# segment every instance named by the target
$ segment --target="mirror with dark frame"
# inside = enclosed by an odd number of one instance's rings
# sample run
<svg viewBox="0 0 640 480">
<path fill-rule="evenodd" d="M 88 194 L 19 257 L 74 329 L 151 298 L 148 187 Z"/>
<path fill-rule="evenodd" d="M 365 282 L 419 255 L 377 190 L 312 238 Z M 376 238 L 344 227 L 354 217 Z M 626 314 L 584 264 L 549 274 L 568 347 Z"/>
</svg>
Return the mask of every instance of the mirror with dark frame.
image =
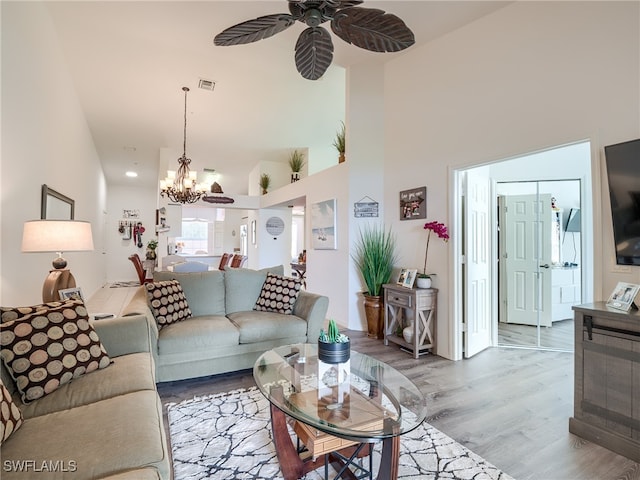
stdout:
<svg viewBox="0 0 640 480">
<path fill-rule="evenodd" d="M 74 220 L 75 201 L 72 199 L 50 188 L 45 184 L 42 185 L 41 206 L 41 219 L 54 220 Z"/>
</svg>

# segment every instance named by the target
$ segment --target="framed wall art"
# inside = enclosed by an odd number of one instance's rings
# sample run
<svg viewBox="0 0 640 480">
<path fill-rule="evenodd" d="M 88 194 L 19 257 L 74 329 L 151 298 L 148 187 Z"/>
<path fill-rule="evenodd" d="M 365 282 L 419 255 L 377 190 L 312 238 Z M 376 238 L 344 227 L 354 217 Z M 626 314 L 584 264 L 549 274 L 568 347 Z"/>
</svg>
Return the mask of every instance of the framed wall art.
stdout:
<svg viewBox="0 0 640 480">
<path fill-rule="evenodd" d="M 72 199 L 50 188 L 45 184 L 43 184 L 41 190 L 41 219 L 52 220 L 74 220 L 75 201 Z"/>
<path fill-rule="evenodd" d="M 401 191 L 399 196 L 400 220 L 426 219 L 427 212 L 426 191 L 426 186 L 425 186 L 407 190 Z"/>
<path fill-rule="evenodd" d="M 337 249 L 336 224 L 336 200 L 332 199 L 311 204 L 311 229 L 312 235 L 311 244 L 314 249 L 326 249 L 333 250 Z"/>
</svg>

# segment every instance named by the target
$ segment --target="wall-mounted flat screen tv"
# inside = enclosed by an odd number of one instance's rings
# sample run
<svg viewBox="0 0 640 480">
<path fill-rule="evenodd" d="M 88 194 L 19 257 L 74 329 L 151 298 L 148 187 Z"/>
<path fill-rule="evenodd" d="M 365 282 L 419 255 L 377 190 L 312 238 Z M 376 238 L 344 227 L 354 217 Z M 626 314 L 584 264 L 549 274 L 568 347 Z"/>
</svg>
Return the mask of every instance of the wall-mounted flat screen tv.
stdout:
<svg viewBox="0 0 640 480">
<path fill-rule="evenodd" d="M 640 265 L 640 139 L 638 139 L 605 147 L 605 154 L 612 216 L 616 258 L 616 263 L 622 265 Z"/>
</svg>

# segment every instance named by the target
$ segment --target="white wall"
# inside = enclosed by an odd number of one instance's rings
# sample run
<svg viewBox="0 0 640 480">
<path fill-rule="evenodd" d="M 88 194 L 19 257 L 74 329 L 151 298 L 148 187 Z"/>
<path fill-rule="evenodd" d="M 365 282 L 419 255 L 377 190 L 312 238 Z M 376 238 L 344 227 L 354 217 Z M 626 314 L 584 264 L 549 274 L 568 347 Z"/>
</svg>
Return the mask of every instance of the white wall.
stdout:
<svg viewBox="0 0 640 480">
<path fill-rule="evenodd" d="M 516 2 L 456 31 L 390 61 L 385 71 L 385 179 L 386 217 L 393 220 L 402 253 L 418 265 L 424 246 L 423 222 L 399 222 L 396 210 L 398 192 L 408 187 L 427 185 L 427 219 L 444 221 L 451 226 L 451 169 L 480 164 L 587 139 L 591 140 L 595 174 L 600 174 L 603 146 L 640 137 L 640 19 L 638 2 Z M 608 213 L 606 178 L 594 178 L 594 203 L 596 211 L 595 246 L 594 270 L 596 279 L 603 277 L 602 286 L 594 292 L 597 299 L 605 298 L 618 280 L 640 283 L 640 268 L 626 275 L 612 273 L 613 251 L 611 219 Z M 454 262 L 450 245 L 443 244 L 429 253 L 431 269 L 438 273 L 438 353 L 449 358 L 454 355 L 451 333 L 452 273 Z"/>
<path fill-rule="evenodd" d="M 2 98 L 0 224 L 2 258 L 0 268 L 0 301 L 2 305 L 24 305 L 38 303 L 42 301 L 42 285 L 56 253 L 20 253 L 23 222 L 40 218 L 41 185 L 45 184 L 75 200 L 75 219 L 91 221 L 95 248 L 93 252 L 64 253 L 69 266 L 85 296 L 90 297 L 105 281 L 104 240 L 103 219 L 106 208 L 106 185 L 97 154 L 54 30 L 45 7 L 41 4 L 28 2 L 2 2 L 2 77 L 1 94 Z"/>
<path fill-rule="evenodd" d="M 352 210 L 349 195 L 349 162 L 347 161 L 316 173 L 297 182 L 290 184 L 261 197 L 261 207 L 266 208 L 278 205 L 286 207 L 292 199 L 305 198 L 305 236 L 307 255 L 307 290 L 316 294 L 325 295 L 330 299 L 327 316 L 344 326 L 349 325 L 349 306 L 352 295 L 349 289 L 350 282 L 349 273 L 349 220 Z M 315 250 L 310 247 L 311 232 L 310 215 L 313 203 L 336 198 L 337 226 L 337 250 Z M 249 240 L 249 260 L 251 261 L 254 249 Z M 249 212 L 249 223 L 256 216 L 256 212 Z M 250 268 L 258 268 L 255 263 L 250 263 Z M 287 252 L 289 260 L 291 252 Z"/>
</svg>

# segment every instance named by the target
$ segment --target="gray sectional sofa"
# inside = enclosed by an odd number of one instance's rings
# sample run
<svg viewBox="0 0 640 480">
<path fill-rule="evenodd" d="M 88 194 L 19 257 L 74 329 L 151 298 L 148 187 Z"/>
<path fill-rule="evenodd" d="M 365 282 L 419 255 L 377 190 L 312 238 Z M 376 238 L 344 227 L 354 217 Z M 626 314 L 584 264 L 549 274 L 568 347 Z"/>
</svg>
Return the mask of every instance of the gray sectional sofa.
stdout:
<svg viewBox="0 0 640 480">
<path fill-rule="evenodd" d="M 283 266 L 257 270 L 228 268 L 224 271 L 214 271 L 191 273 L 155 272 L 154 281 L 179 280 L 192 314 L 191 318 L 159 328 L 150 308 L 145 287 L 140 287 L 124 311 L 124 315 L 143 316 L 149 320 L 152 349 L 156 366 L 157 382 L 199 377 L 244 369 L 252 368 L 256 359 L 264 352 L 275 347 L 293 343 L 316 341 L 323 325 L 328 307 L 328 298 L 301 290 L 294 305 L 292 315 L 254 310 L 257 301 L 268 273 L 283 275 Z"/>
<path fill-rule="evenodd" d="M 82 480 L 97 479 L 125 480 L 164 479 L 169 480 L 171 476 L 170 457 L 163 423 L 162 406 L 157 393 L 154 362 L 150 350 L 147 319 L 143 317 L 103 319 L 92 323 L 111 361 L 108 367 L 96 370 L 76 378 L 43 397 L 25 404 L 8 370 L 2 361 L 1 377 L 14 403 L 22 411 L 23 422 L 1 445 L 2 464 L 0 476 L 3 480 L 64 479 Z"/>
<path fill-rule="evenodd" d="M 80 307 L 84 316 L 70 327 L 92 325 L 102 346 L 97 353 L 108 356 L 97 369 L 75 376 L 68 384 L 61 381 L 58 388 L 33 400 L 24 397 L 16 386 L 20 374 L 12 360 L 20 334 L 16 328 L 16 316 L 26 323 L 35 325 L 31 317 L 24 316 L 24 310 L 47 312 L 60 318 L 75 314 L 70 311 L 51 313 L 51 304 L 2 310 L 2 357 L 12 365 L 14 378 L 3 360 L 1 368 L 2 417 L 8 408 L 22 419 L 10 418 L 0 433 L 2 462 L 0 476 L 3 480 L 50 479 L 169 480 L 171 476 L 170 458 L 156 382 L 203 376 L 253 367 L 258 356 L 267 350 L 280 345 L 317 340 L 329 305 L 327 297 L 300 291 L 290 314 L 253 310 L 269 271 L 281 275 L 283 267 L 261 271 L 238 269 L 197 273 L 156 273 L 156 281 L 178 280 L 193 316 L 159 328 L 150 308 L 146 288 L 141 286 L 127 307 L 124 316 L 90 322 L 81 301 L 71 307 L 77 312 Z M 47 341 L 57 344 L 58 351 L 49 347 L 49 363 L 63 358 L 64 337 L 55 333 L 44 321 Z M 32 330 L 29 339 L 34 345 L 40 342 Z"/>
</svg>

